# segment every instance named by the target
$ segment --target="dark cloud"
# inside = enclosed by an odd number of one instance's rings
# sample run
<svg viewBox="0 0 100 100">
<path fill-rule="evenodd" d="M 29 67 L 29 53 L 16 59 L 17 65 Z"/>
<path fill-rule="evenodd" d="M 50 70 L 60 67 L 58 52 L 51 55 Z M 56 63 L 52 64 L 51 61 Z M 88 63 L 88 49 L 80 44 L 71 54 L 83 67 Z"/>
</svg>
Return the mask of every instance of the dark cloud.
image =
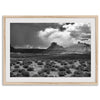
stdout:
<svg viewBox="0 0 100 100">
<path fill-rule="evenodd" d="M 77 26 L 74 30 L 70 30 L 71 33 L 70 34 L 73 38 L 80 39 L 84 38 L 85 40 L 85 38 L 88 39 L 86 38 L 90 39 L 91 37 L 91 27 L 87 24 L 82 24 L 84 25 Z"/>
<path fill-rule="evenodd" d="M 56 23 L 11 23 L 10 26 L 10 41 L 11 45 L 18 47 L 27 47 L 32 48 L 30 47 L 39 48 L 37 47 L 43 48 L 47 48 L 50 44 L 52 42 L 56 42 L 62 45 L 63 46 L 68 46 L 74 44 L 72 43 L 77 43 L 78 40 L 82 41 L 86 41 L 86 40 L 88 41 L 91 37 L 91 28 L 89 24 L 72 23 L 65 23 L 61 25 L 62 24 Z"/>
<path fill-rule="evenodd" d="M 91 33 L 91 27 L 87 24 L 85 24 L 82 26 L 77 27 L 78 30 L 82 33 Z"/>
<path fill-rule="evenodd" d="M 83 38 L 79 40 L 84 41 L 89 40 L 86 38 Z"/>
<path fill-rule="evenodd" d="M 71 24 L 72 25 L 76 24 L 74 23 L 64 23 L 67 25 Z"/>
<path fill-rule="evenodd" d="M 60 25 L 57 23 L 11 23 L 10 26 L 10 41 L 11 45 L 16 46 L 31 45 L 35 47 L 44 46 L 45 46 L 39 38 L 38 35 L 38 31 L 43 30 L 44 30 L 49 27 L 54 28 L 58 28 Z"/>
<path fill-rule="evenodd" d="M 76 31 L 72 30 L 73 31 L 69 31 L 71 32 L 70 35 L 74 38 L 79 38 L 80 36 L 80 31 Z"/>
<path fill-rule="evenodd" d="M 76 23 L 71 23 L 71 25 L 74 25 Z"/>
<path fill-rule="evenodd" d="M 66 23 L 64 24 L 69 25 L 71 23 Z"/>
<path fill-rule="evenodd" d="M 46 28 L 45 30 L 41 30 L 39 33 L 40 40 L 41 38 L 43 42 L 48 45 L 49 44 L 52 42 L 56 42 L 61 45 L 65 47 L 72 45 L 78 42 L 79 41 L 81 42 L 90 44 L 91 34 L 90 26 L 89 24 L 77 23 L 67 23 L 62 24 L 59 28 Z"/>
<path fill-rule="evenodd" d="M 91 35 L 89 34 L 85 34 L 80 37 L 85 38 L 86 38 L 90 39 L 91 37 Z"/>
<path fill-rule="evenodd" d="M 59 31 L 63 31 L 67 29 L 62 26 L 60 26 L 59 29 Z"/>
</svg>

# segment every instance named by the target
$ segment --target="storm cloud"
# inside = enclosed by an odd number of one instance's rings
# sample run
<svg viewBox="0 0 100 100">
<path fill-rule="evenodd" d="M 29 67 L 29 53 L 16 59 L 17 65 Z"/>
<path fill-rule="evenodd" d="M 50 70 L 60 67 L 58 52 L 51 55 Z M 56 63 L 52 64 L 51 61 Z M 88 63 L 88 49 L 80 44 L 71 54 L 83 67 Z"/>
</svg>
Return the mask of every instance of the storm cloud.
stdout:
<svg viewBox="0 0 100 100">
<path fill-rule="evenodd" d="M 45 48 L 47 45 L 41 41 L 41 40 L 38 36 L 38 31 L 43 30 L 44 30 L 49 27 L 50 28 L 58 28 L 60 25 L 57 23 L 11 23 L 10 26 L 10 42 L 12 46 L 19 48 L 19 47 L 24 48 L 32 48 L 32 47 L 34 48 L 41 47 Z"/>
<path fill-rule="evenodd" d="M 90 44 L 91 40 L 91 25 L 88 23 L 80 23 L 70 22 L 66 22 L 64 23 L 11 23 L 10 26 L 10 41 L 11 45 L 18 48 L 18 47 L 25 48 L 45 48 L 49 47 L 49 46 L 52 42 L 56 42 L 60 45 L 64 46 L 65 47 L 78 43 L 78 41 L 83 42 Z"/>
<path fill-rule="evenodd" d="M 91 33 L 91 29 L 90 24 L 76 23 L 71 24 L 71 23 L 66 24 L 66 23 L 62 25 L 58 28 L 47 28 L 44 30 L 39 31 L 39 36 L 42 41 L 46 44 L 48 45 L 52 42 L 56 42 L 60 45 L 64 46 L 65 47 L 72 45 L 76 43 L 78 43 L 78 41 L 82 42 L 81 41 L 90 44 Z"/>
</svg>

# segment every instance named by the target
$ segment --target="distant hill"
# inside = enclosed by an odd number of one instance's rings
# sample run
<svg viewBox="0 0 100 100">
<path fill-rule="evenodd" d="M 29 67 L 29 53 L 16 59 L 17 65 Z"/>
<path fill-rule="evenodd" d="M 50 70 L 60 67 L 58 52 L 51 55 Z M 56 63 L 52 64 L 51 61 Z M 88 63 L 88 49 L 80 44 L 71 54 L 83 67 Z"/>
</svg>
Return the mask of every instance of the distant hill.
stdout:
<svg viewBox="0 0 100 100">
<path fill-rule="evenodd" d="M 17 49 L 10 45 L 10 52 L 21 53 L 42 53 L 47 49 L 28 49 L 26 48 L 27 49 L 23 48 L 18 49 L 20 48 Z"/>
<path fill-rule="evenodd" d="M 90 45 L 85 43 L 80 43 L 80 42 L 77 44 L 75 44 L 69 47 L 67 47 L 65 48 L 66 52 L 64 53 L 77 53 L 81 54 L 86 53 L 90 53 L 91 51 L 91 46 Z"/>
<path fill-rule="evenodd" d="M 83 43 L 78 42 L 78 44 L 75 44 L 71 46 L 64 48 L 64 47 L 57 44 L 58 43 L 52 42 L 54 43 L 50 43 L 52 44 L 47 48 L 46 52 L 49 53 L 58 54 L 56 53 L 65 54 L 84 54 L 92 52 L 91 51 L 91 46 L 89 44 Z"/>
<path fill-rule="evenodd" d="M 91 52 L 91 46 L 89 44 L 83 43 L 78 42 L 78 44 L 75 44 L 71 46 L 64 48 L 64 47 L 57 44 L 58 43 L 52 42 L 54 43 L 50 43 L 52 44 L 47 48 L 46 53 L 57 54 L 57 53 L 62 54 L 86 54 Z"/>
<path fill-rule="evenodd" d="M 56 42 L 52 42 L 51 45 L 46 49 L 49 50 L 64 50 L 63 46 L 58 45 Z"/>
<path fill-rule="evenodd" d="M 10 46 L 10 50 L 11 52 L 22 53 L 35 53 L 50 54 L 86 54 L 91 52 L 91 46 L 88 44 L 84 43 L 80 43 L 80 42 L 77 44 L 75 44 L 71 46 L 64 48 L 64 47 L 59 45 L 55 42 L 52 42 L 50 46 L 46 49 L 37 49 L 39 48 L 35 49 L 15 49 L 14 47 Z"/>
<path fill-rule="evenodd" d="M 47 48 L 46 53 L 56 53 L 54 54 L 58 53 L 61 53 L 65 51 L 64 47 L 59 45 L 55 42 L 52 42 L 50 46 Z"/>
</svg>

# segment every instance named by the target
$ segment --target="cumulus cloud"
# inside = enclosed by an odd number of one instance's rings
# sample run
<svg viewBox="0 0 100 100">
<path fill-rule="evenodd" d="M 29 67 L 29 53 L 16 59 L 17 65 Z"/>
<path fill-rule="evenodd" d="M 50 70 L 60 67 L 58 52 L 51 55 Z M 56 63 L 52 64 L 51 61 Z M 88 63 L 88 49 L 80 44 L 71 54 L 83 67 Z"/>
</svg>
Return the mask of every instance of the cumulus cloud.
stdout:
<svg viewBox="0 0 100 100">
<path fill-rule="evenodd" d="M 72 44 L 70 33 L 70 32 L 65 31 L 61 32 L 63 31 L 59 31 L 59 29 L 56 29 L 48 28 L 43 31 L 41 31 L 39 32 L 39 36 L 43 41 L 45 43 L 48 45 L 49 44 L 52 42 L 56 42 L 60 45 L 63 45 L 64 46 Z M 69 41 L 69 42 L 68 43 L 68 41 Z"/>
<path fill-rule="evenodd" d="M 86 24 L 80 23 L 81 24 L 77 23 L 64 23 L 66 24 L 62 24 L 59 28 L 53 28 L 49 27 L 44 30 L 40 30 L 38 33 L 39 38 L 44 42 L 47 46 L 50 45 L 51 42 L 56 42 L 60 45 L 64 46 L 65 47 L 72 45 L 78 42 L 78 41 L 82 41 L 83 43 L 83 41 L 88 43 L 88 41 L 90 42 L 91 35 L 91 31 L 90 24 Z"/>
</svg>

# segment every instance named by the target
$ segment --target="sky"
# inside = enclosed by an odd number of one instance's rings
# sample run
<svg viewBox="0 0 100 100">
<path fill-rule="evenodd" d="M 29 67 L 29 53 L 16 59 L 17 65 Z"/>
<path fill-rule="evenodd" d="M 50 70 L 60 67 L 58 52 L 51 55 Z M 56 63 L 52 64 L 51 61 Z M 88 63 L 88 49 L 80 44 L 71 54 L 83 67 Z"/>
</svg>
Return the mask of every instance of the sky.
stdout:
<svg viewBox="0 0 100 100">
<path fill-rule="evenodd" d="M 74 44 L 77 44 L 79 42 L 90 44 L 91 40 L 91 25 L 88 23 L 84 23 L 67 22 L 63 23 L 11 23 L 10 26 L 10 43 L 13 47 L 18 48 L 48 48 L 52 42 L 57 42 L 57 44 L 62 45 L 60 46 L 66 47 L 70 46 Z"/>
</svg>

